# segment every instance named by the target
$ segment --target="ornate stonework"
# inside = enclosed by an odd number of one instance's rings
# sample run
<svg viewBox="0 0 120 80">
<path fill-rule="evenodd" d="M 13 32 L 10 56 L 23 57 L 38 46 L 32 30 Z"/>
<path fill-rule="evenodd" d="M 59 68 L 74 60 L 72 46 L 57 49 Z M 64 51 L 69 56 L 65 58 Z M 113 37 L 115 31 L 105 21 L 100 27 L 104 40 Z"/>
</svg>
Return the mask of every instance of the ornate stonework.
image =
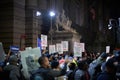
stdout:
<svg viewBox="0 0 120 80">
<path fill-rule="evenodd" d="M 58 13 L 58 15 L 56 17 L 56 24 L 55 22 L 57 30 L 55 31 L 59 31 L 59 27 L 62 26 L 62 28 L 66 31 L 74 33 L 77 33 L 76 30 L 75 31 L 72 27 L 71 29 L 72 22 L 67 16 L 66 18 L 65 11 L 63 9 L 62 14 Z"/>
</svg>

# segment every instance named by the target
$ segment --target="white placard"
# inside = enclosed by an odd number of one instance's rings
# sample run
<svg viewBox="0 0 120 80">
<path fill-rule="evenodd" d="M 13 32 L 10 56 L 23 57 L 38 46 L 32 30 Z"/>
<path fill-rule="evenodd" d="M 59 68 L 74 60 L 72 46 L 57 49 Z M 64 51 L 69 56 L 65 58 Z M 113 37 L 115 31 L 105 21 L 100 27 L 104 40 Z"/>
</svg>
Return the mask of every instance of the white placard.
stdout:
<svg viewBox="0 0 120 80">
<path fill-rule="evenodd" d="M 82 49 L 80 45 L 80 43 L 76 42 L 74 42 L 74 46 L 73 50 L 74 52 L 74 56 L 81 57 L 82 57 Z"/>
<path fill-rule="evenodd" d="M 56 52 L 55 45 L 49 45 L 49 54 L 54 53 Z"/>
<path fill-rule="evenodd" d="M 63 45 L 61 43 L 57 43 L 56 46 L 56 50 L 59 54 L 63 54 Z"/>
<path fill-rule="evenodd" d="M 68 51 L 69 47 L 68 49 L 69 44 L 68 46 L 68 41 L 62 41 L 61 43 L 63 47 L 63 51 Z"/>
<path fill-rule="evenodd" d="M 47 48 L 47 35 L 43 35 L 42 33 L 41 38 L 41 46 L 43 50 L 46 46 Z"/>
<path fill-rule="evenodd" d="M 110 51 L 110 46 L 106 46 L 106 53 L 109 53 Z"/>
<path fill-rule="evenodd" d="M 85 52 L 85 43 L 80 43 L 80 45 L 82 52 Z"/>
<path fill-rule="evenodd" d="M 22 70 L 25 77 L 28 78 L 30 77 L 30 73 L 28 73 L 39 68 L 40 66 L 38 62 L 39 57 L 41 56 L 41 52 L 39 47 L 35 48 L 28 49 L 24 51 L 20 51 L 21 57 L 21 62 L 23 66 Z"/>
</svg>

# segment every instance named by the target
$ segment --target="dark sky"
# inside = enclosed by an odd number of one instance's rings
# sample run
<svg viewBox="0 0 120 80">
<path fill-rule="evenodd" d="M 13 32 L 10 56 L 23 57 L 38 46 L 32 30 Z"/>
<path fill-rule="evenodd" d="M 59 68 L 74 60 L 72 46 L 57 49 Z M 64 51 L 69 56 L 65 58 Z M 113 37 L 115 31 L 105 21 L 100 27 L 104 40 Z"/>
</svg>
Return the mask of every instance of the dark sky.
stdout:
<svg viewBox="0 0 120 80">
<path fill-rule="evenodd" d="M 116 18 L 120 17 L 120 4 L 119 0 L 111 0 L 110 5 L 110 13 L 112 18 Z"/>
</svg>

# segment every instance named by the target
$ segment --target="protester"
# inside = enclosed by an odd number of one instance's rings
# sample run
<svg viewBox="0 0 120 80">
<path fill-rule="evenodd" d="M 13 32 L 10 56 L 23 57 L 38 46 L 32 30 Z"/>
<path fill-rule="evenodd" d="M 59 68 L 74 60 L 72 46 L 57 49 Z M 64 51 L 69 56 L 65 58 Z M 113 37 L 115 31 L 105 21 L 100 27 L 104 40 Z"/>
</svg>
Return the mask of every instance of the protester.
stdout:
<svg viewBox="0 0 120 80">
<path fill-rule="evenodd" d="M 69 66 L 69 70 L 66 75 L 67 75 L 68 79 L 69 80 L 74 80 L 74 78 L 76 67 L 75 63 L 71 62 L 70 64 L 69 62 L 68 68 Z"/>
<path fill-rule="evenodd" d="M 13 55 L 9 57 L 9 64 L 5 66 L 3 70 L 4 72 L 4 80 L 19 80 L 23 80 L 23 77 L 21 73 L 20 69 L 17 65 L 18 59 L 15 55 Z M 7 78 L 8 79 L 6 79 L 6 78 Z"/>
<path fill-rule="evenodd" d="M 54 70 L 59 71 L 61 69 L 58 61 L 52 61 L 51 64 L 51 68 Z M 55 80 L 64 80 L 64 76 L 58 76 L 60 77 L 55 77 Z"/>
<path fill-rule="evenodd" d="M 78 62 L 78 70 L 76 70 L 74 78 L 76 80 L 90 80 L 90 76 L 88 70 L 88 63 L 87 65 L 86 61 L 80 61 L 82 62 Z"/>
<path fill-rule="evenodd" d="M 48 58 L 45 56 L 41 56 L 38 60 L 39 63 L 41 67 L 37 70 L 35 70 L 32 74 L 31 79 L 36 80 L 34 77 L 34 79 L 32 78 L 34 74 L 38 74 L 40 75 L 38 76 L 43 78 L 43 80 L 55 80 L 55 77 L 61 76 L 66 74 L 67 65 L 68 61 L 66 59 L 65 63 L 64 68 L 60 70 L 55 70 L 51 69 Z M 38 80 L 40 80 L 39 78 Z M 37 76 L 37 78 L 38 78 L 38 77 Z"/>
<path fill-rule="evenodd" d="M 117 80 L 116 75 L 116 66 L 114 64 L 115 60 L 114 62 L 114 59 L 109 59 L 106 63 L 106 71 L 102 73 L 98 76 L 97 80 Z"/>
<path fill-rule="evenodd" d="M 101 72 L 101 66 L 104 61 L 105 61 L 107 56 L 106 53 L 103 52 L 98 58 L 92 61 L 89 65 L 89 69 L 88 70 L 90 74 L 91 78 L 91 80 L 95 80 L 93 79 L 95 78 L 97 74 Z"/>
<path fill-rule="evenodd" d="M 62 56 L 60 60 L 59 61 L 60 67 L 63 68 L 64 66 L 65 60 L 63 56 Z"/>
<path fill-rule="evenodd" d="M 73 56 L 75 57 L 72 59 L 73 64 L 74 62 L 77 68 L 78 65 L 77 64 L 77 57 Z"/>
<path fill-rule="evenodd" d="M 22 61 L 23 58 L 19 57 L 23 54 L 15 55 L 14 56 L 11 52 L 9 56 L 7 55 L 5 60 L 3 61 L 0 60 L 0 80 L 120 80 L 120 51 L 115 54 L 112 53 L 112 52 L 109 54 L 104 52 L 102 53 L 89 53 L 83 52 L 82 56 L 72 56 L 75 54 L 69 54 L 66 52 L 65 51 L 62 55 L 57 52 L 51 54 L 50 55 L 48 51 L 44 50 L 43 52 L 42 50 L 42 56 L 38 58 L 33 59 L 35 58 L 30 54 L 29 56 L 24 57 L 25 59 L 25 64 L 27 64 L 25 67 Z M 39 64 L 37 66 L 33 64 L 29 64 L 31 60 L 31 63 Z M 22 69 L 24 76 L 22 75 L 21 70 Z M 38 62 L 35 61 L 38 59 Z M 24 77 L 25 75 L 26 79 Z M 33 51 L 32 53 L 34 53 Z M 24 66 L 24 70 L 23 68 Z M 25 74 L 24 72 L 25 70 Z M 28 72 L 28 76 L 27 74 Z"/>
</svg>

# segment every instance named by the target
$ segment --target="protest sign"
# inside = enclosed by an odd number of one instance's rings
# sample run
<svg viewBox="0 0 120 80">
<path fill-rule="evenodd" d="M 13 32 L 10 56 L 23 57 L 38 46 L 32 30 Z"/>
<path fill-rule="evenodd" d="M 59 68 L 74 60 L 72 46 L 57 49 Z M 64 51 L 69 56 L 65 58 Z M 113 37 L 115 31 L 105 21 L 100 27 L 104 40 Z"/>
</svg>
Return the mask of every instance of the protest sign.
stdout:
<svg viewBox="0 0 120 80">
<path fill-rule="evenodd" d="M 21 57 L 21 62 L 23 66 L 22 70 L 24 75 L 25 75 L 26 78 L 29 78 L 30 74 L 30 72 L 32 72 L 34 70 L 38 69 L 39 65 L 40 66 L 38 62 L 38 58 L 41 56 L 41 52 L 39 47 L 35 48 L 29 49 L 31 48 L 24 50 L 26 51 L 20 51 Z"/>
<path fill-rule="evenodd" d="M 41 45 L 42 49 L 46 48 L 47 46 L 47 35 L 43 35 L 42 33 L 41 38 Z"/>
<path fill-rule="evenodd" d="M 106 46 L 106 53 L 109 53 L 110 51 L 110 46 Z"/>
<path fill-rule="evenodd" d="M 19 51 L 19 47 L 17 46 L 10 46 L 10 51 L 14 54 L 18 53 Z"/>
<path fill-rule="evenodd" d="M 80 45 L 82 52 L 85 52 L 85 43 L 80 43 Z"/>
<path fill-rule="evenodd" d="M 49 54 L 54 53 L 56 52 L 55 45 L 49 45 Z"/>
<path fill-rule="evenodd" d="M 82 57 L 82 50 L 80 44 L 81 43 L 75 42 L 74 43 L 74 48 L 73 46 L 74 56 L 81 57 Z"/>
<path fill-rule="evenodd" d="M 59 54 L 63 54 L 63 45 L 61 43 L 57 43 L 56 46 L 56 50 Z"/>
<path fill-rule="evenodd" d="M 68 45 L 69 47 L 68 42 L 69 41 L 63 41 L 61 42 L 63 49 L 63 51 L 68 51 Z"/>
</svg>

